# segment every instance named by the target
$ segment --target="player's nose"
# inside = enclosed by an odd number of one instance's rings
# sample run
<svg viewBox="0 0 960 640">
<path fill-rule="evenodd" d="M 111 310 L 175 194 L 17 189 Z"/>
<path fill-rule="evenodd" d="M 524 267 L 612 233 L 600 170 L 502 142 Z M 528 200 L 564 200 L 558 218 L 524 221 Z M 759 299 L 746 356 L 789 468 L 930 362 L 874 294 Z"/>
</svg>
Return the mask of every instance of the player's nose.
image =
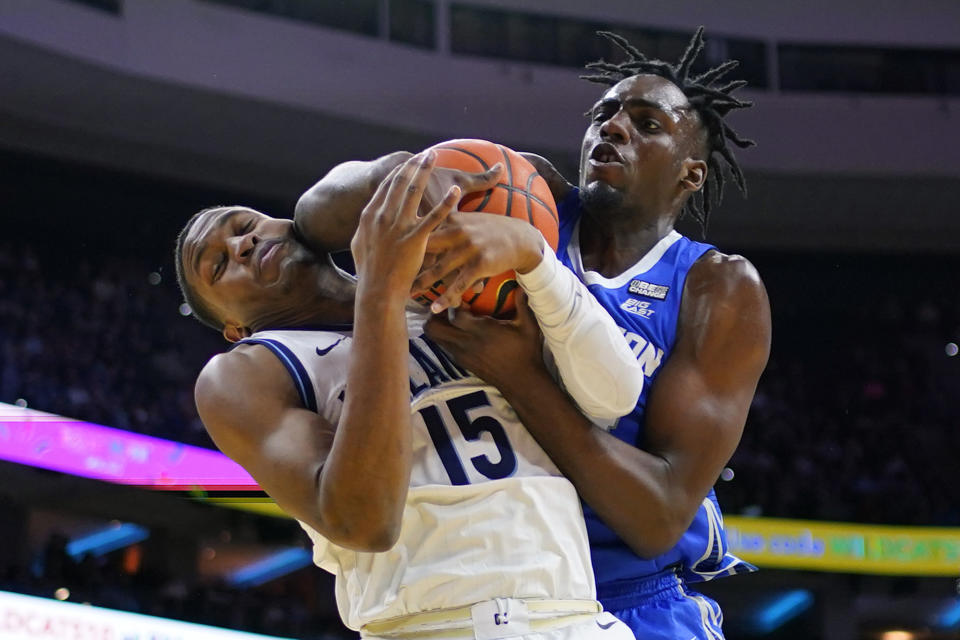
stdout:
<svg viewBox="0 0 960 640">
<path fill-rule="evenodd" d="M 618 143 L 623 143 L 629 141 L 629 134 L 623 119 L 626 115 L 622 109 L 620 109 L 603 123 L 600 128 L 600 135 L 603 140 Z"/>
<path fill-rule="evenodd" d="M 254 253 L 256 247 L 260 240 L 253 232 L 233 237 L 230 241 L 232 252 L 237 260 L 241 262 L 246 262 L 250 260 Z"/>
</svg>

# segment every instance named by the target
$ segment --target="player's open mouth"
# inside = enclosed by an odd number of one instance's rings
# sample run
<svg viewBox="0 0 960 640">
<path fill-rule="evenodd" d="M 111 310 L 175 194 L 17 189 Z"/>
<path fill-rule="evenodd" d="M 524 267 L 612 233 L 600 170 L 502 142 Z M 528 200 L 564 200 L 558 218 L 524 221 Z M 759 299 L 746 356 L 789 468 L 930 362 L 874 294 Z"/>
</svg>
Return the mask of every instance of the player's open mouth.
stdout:
<svg viewBox="0 0 960 640">
<path fill-rule="evenodd" d="M 604 142 L 594 146 L 589 157 L 590 164 L 594 166 L 612 164 L 623 164 L 624 160 L 612 143 Z"/>
</svg>

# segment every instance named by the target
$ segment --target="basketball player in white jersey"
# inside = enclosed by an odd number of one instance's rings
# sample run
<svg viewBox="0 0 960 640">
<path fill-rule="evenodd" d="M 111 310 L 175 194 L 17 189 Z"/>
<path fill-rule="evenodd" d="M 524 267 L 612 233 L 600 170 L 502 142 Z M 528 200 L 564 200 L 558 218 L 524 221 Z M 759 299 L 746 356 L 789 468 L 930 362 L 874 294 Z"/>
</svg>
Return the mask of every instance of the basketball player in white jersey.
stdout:
<svg viewBox="0 0 960 640">
<path fill-rule="evenodd" d="M 409 293 L 423 261 L 428 236 L 456 205 L 460 190 L 451 188 L 438 206 L 422 217 L 416 213 L 434 161 L 432 153 L 405 161 L 380 187 L 364 211 L 351 246 L 359 276 L 355 285 L 305 248 L 290 220 L 274 219 L 242 206 L 203 210 L 189 221 L 177 243 L 178 277 L 195 314 L 238 346 L 206 364 L 195 386 L 200 415 L 218 447 L 246 468 L 268 494 L 301 523 L 314 542 L 316 563 L 337 575 L 337 601 L 343 621 L 366 637 L 497 638 L 633 638 L 632 632 L 610 614 L 600 613 L 580 503 L 575 491 L 521 425 L 498 391 L 464 370 L 421 334 L 422 313 L 410 313 Z M 547 249 L 516 265 L 520 283 L 548 328 L 548 340 L 572 396 L 608 415 L 632 407 L 643 378 L 614 324 Z M 603 354 L 603 365 L 584 365 L 593 376 L 575 376 L 570 369 L 578 349 Z"/>
</svg>

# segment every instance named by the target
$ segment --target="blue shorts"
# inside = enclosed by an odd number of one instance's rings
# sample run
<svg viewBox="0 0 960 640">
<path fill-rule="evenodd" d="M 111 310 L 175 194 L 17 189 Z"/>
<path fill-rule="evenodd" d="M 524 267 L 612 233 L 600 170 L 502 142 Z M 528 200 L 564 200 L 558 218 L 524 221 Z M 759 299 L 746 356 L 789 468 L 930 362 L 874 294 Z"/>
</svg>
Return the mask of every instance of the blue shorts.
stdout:
<svg viewBox="0 0 960 640">
<path fill-rule="evenodd" d="M 606 610 L 613 614 L 631 628 L 639 640 L 723 640 L 722 624 L 723 616 L 718 604 L 710 598 L 688 589 L 684 581 L 672 570 L 637 581 L 619 581 L 598 586 L 598 598 Z"/>
</svg>

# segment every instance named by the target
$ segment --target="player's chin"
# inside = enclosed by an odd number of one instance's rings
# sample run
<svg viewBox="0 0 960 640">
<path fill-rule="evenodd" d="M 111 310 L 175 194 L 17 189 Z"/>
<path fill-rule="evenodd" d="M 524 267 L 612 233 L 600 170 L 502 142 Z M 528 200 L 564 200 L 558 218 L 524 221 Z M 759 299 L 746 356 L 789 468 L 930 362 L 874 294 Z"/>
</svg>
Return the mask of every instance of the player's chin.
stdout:
<svg viewBox="0 0 960 640">
<path fill-rule="evenodd" d="M 622 204 L 624 200 L 624 196 L 623 192 L 610 184 L 601 180 L 594 179 L 588 182 L 580 191 L 580 198 L 583 208 L 591 212 L 595 212 L 619 208 Z"/>
<path fill-rule="evenodd" d="M 292 289 L 295 289 L 298 282 L 301 279 L 296 272 L 308 270 L 296 261 L 286 258 L 271 269 L 265 271 L 261 273 L 261 286 L 266 290 L 278 290 L 282 292 L 288 292 Z"/>
</svg>

